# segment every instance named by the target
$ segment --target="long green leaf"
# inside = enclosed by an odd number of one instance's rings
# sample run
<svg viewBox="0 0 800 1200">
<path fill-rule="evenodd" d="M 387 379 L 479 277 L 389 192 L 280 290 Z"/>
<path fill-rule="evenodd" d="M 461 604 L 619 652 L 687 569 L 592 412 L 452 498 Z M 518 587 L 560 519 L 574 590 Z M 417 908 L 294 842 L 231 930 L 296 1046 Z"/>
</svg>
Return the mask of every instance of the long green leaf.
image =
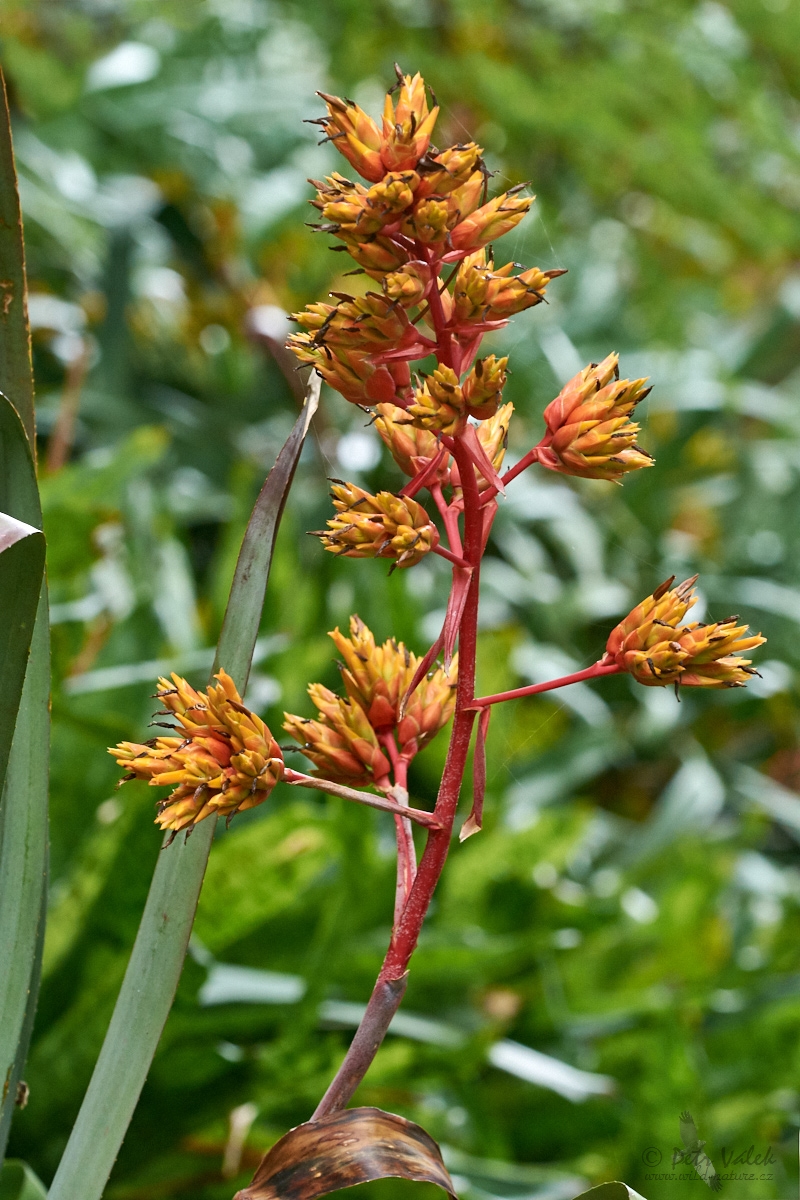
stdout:
<svg viewBox="0 0 800 1200">
<path fill-rule="evenodd" d="M 25 1013 L 16 1053 L 16 1057 L 8 1080 L 6 1101 L 0 1113 L 0 1163 L 4 1159 L 11 1127 L 12 1120 L 16 1107 L 19 1085 L 23 1077 L 23 1072 L 29 1049 L 35 1020 L 39 989 L 42 976 L 43 952 L 47 913 L 47 890 L 45 886 L 42 892 L 36 944 L 34 951 L 33 963 Z M 45 866 L 45 878 L 47 874 L 47 860 Z"/>
<path fill-rule="evenodd" d="M 43 576 L 45 547 L 43 533 L 0 512 L 0 787 L 4 779 L 20 701 Z"/>
<path fill-rule="evenodd" d="M 47 867 L 47 816 L 49 749 L 49 628 L 46 586 L 40 579 L 35 589 L 40 596 L 10 750 L 6 748 L 15 700 L 4 697 L 4 732 L 0 740 L 0 755 L 7 760 L 0 807 L 0 1075 L 0 1163 L 35 1010 L 43 941 Z M 41 517 L 35 473 L 35 428 L 31 358 L 22 227 L 5 84 L 0 75 L 0 394 L 0 511 L 39 530 Z M 12 676 L 18 671 L 22 646 L 1 648 L 11 651 L 6 665 Z M 37 554 L 41 548 L 32 544 L 23 553 Z M 30 618 L 21 637 L 27 641 Z"/>
<path fill-rule="evenodd" d="M 11 136 L 10 117 L 4 79 L 0 70 L 0 390 L 10 397 L 21 419 L 31 446 L 35 448 L 34 398 L 27 310 L 27 298 L 22 223 Z"/>
<path fill-rule="evenodd" d="M 49 1194 L 51 1200 L 99 1200 L 130 1122 L 173 1000 L 184 960 L 214 830 L 214 819 L 208 818 L 194 832 L 190 840 L 178 839 L 160 854 L 128 967 L 96 1067 Z M 319 382 L 315 377 L 309 384 L 305 405 L 259 496 L 246 531 L 228 603 L 214 667 L 224 666 L 242 692 L 249 674 L 280 517 L 309 425 L 318 403 Z"/>
</svg>

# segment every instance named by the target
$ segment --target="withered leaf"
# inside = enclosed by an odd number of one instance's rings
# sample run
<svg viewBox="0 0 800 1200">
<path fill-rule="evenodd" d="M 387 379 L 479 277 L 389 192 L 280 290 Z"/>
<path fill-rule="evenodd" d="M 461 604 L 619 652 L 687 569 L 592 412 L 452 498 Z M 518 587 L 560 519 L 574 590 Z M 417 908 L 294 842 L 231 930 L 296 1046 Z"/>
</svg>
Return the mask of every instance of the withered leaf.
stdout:
<svg viewBox="0 0 800 1200">
<path fill-rule="evenodd" d="M 305 1123 L 291 1130 L 270 1149 L 262 1161 L 250 1186 L 237 1193 L 235 1200 L 312 1200 L 344 1188 L 386 1177 L 397 1177 L 436 1184 L 456 1200 L 453 1183 L 444 1165 L 438 1145 L 421 1127 L 401 1117 L 373 1107 L 361 1107 L 342 1111 L 318 1121 Z"/>
</svg>

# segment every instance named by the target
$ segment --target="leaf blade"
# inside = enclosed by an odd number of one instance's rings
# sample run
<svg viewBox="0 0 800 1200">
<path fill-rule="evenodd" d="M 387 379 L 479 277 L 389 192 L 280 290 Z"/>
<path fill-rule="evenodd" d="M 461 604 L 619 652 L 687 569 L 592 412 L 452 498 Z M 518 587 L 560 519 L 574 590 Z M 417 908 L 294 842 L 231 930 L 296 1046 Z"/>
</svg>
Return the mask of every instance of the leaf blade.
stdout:
<svg viewBox="0 0 800 1200">
<path fill-rule="evenodd" d="M 0 69 L 0 391 L 11 397 L 32 448 L 35 443 L 34 396 L 27 308 L 27 297 L 22 222 L 11 134 L 10 116 L 4 77 Z"/>
<path fill-rule="evenodd" d="M 195 830 L 190 840 L 177 839 L 160 854 L 125 976 L 94 1072 L 49 1193 L 50 1200 L 98 1200 L 102 1194 L 136 1106 L 177 989 L 214 832 L 215 820 L 210 817 Z M 278 524 L 319 396 L 319 379 L 309 381 L 305 405 L 259 496 L 245 534 L 218 645 L 214 671 L 222 664 L 243 692 L 256 640 Z"/>
<path fill-rule="evenodd" d="M 438 1145 L 421 1127 L 401 1117 L 373 1107 L 344 1109 L 329 1117 L 303 1124 L 291 1130 L 270 1149 L 262 1161 L 251 1185 L 236 1194 L 235 1200 L 314 1200 L 340 1189 L 379 1179 L 392 1177 L 436 1184 L 456 1200 L 454 1185 L 444 1164 Z"/>
</svg>

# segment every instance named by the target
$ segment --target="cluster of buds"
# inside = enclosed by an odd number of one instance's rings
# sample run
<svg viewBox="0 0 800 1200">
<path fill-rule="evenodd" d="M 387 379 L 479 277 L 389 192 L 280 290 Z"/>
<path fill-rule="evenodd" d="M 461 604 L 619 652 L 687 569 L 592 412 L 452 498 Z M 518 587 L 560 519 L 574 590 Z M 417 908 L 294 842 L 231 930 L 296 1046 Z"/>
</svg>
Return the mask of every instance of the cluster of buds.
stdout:
<svg viewBox="0 0 800 1200">
<path fill-rule="evenodd" d="M 450 719 L 455 705 L 456 659 L 447 672 L 439 667 L 425 678 L 401 706 L 422 660 L 393 638 L 378 646 L 373 635 L 357 615 L 350 618 L 350 637 L 336 629 L 329 635 L 344 659 L 340 667 L 347 697 L 341 697 L 319 684 L 312 684 L 308 690 L 320 718 L 308 719 L 286 713 L 284 729 L 301 744 L 304 754 L 316 765 L 318 774 L 335 782 L 368 784 L 387 792 L 390 788 L 391 753 L 386 739 L 394 739 L 394 750 L 408 763 Z"/>
<path fill-rule="evenodd" d="M 538 453 L 538 460 L 545 467 L 570 475 L 617 481 L 628 472 L 653 465 L 653 457 L 635 443 L 641 427 L 630 420 L 630 415 L 637 404 L 649 394 L 645 379 L 620 380 L 618 376 L 618 354 L 612 353 L 599 364 L 591 364 L 567 383 L 558 396 L 543 412 L 548 434 Z"/>
<path fill-rule="evenodd" d="M 171 680 L 160 678 L 156 696 L 165 708 L 159 715 L 175 718 L 170 724 L 181 736 L 160 736 L 145 744 L 123 742 L 108 751 L 126 771 L 123 780 L 142 779 L 157 787 L 169 786 L 175 790 L 158 805 L 157 825 L 170 831 L 188 830 L 211 814 L 224 814 L 230 819 L 236 813 L 262 804 L 283 775 L 283 754 L 265 723 L 244 706 L 231 677 L 221 670 L 215 677 L 218 682 L 199 692 L 174 673 Z"/>
<path fill-rule="evenodd" d="M 543 271 L 535 267 L 516 275 L 512 273 L 519 264 L 509 263 L 496 270 L 488 260 L 486 250 L 482 249 L 462 260 L 457 273 L 452 296 L 453 318 L 460 329 L 469 328 L 481 323 L 488 328 L 501 328 L 510 317 L 544 301 L 547 283 L 565 273 L 561 268 Z"/>
<path fill-rule="evenodd" d="M 673 576 L 633 610 L 612 632 L 607 643 L 605 661 L 631 674 L 638 682 L 650 686 L 669 685 L 714 688 L 745 686 L 750 676 L 757 673 L 741 655 L 766 642 L 760 634 L 749 634 L 747 625 L 737 625 L 738 617 L 731 617 L 718 622 L 680 625 L 697 598 L 693 588 L 696 576 L 672 588 Z"/>
<path fill-rule="evenodd" d="M 352 483 L 333 481 L 332 496 L 337 515 L 328 521 L 328 530 L 314 532 L 322 541 L 324 548 L 339 555 L 357 558 L 385 558 L 393 560 L 393 569 L 413 566 L 438 545 L 439 535 L 424 508 L 413 499 L 384 491 L 374 495 Z"/>
<path fill-rule="evenodd" d="M 456 435 L 463 430 L 469 416 L 481 420 L 494 416 L 498 409 L 506 379 L 507 358 L 491 355 L 486 358 L 477 360 L 462 383 L 451 367 L 440 365 L 428 376 L 423 377 L 422 384 L 415 391 L 413 400 L 406 409 L 406 418 L 422 429 L 438 434 Z"/>
</svg>

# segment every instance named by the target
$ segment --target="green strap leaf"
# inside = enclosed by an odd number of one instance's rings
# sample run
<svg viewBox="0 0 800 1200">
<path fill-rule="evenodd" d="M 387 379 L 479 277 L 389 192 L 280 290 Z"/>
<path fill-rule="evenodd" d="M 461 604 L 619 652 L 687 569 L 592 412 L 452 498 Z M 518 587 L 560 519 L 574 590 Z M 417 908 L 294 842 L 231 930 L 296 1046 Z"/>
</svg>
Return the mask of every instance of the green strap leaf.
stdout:
<svg viewBox="0 0 800 1200">
<path fill-rule="evenodd" d="M 47 1192 L 45 1187 L 27 1163 L 20 1160 L 11 1159 L 6 1162 L 0 1172 L 0 1200 L 46 1200 Z"/>
<path fill-rule="evenodd" d="M 44 571 L 45 542 L 43 534 L 30 526 L 0 512 L 0 787 L 4 779 L 20 701 Z"/>
<path fill-rule="evenodd" d="M 170 1009 L 179 980 L 214 831 L 215 821 L 210 817 L 195 829 L 189 841 L 179 838 L 161 852 L 126 973 L 98 1061 L 73 1130 L 49 1192 L 50 1200 L 99 1200 L 127 1130 Z M 221 633 L 214 670 L 223 665 L 243 693 L 255 645 L 279 521 L 310 422 L 319 401 L 319 381 L 315 376 L 309 383 L 305 405 L 258 498 L 244 538 Z"/>
<path fill-rule="evenodd" d="M 39 597 L 22 692 L 3 694 L 0 703 L 0 765 L 6 772 L 0 803 L 0 1016 L 0 1163 L 2 1157 L 36 1005 L 41 957 L 46 894 L 49 739 L 49 628 L 46 589 L 36 561 L 42 550 L 42 535 L 30 533 L 23 539 L 30 544 L 13 553 L 0 570 L 0 606 L 14 605 L 7 589 L 29 572 L 22 605 L 29 601 L 31 588 Z M 0 74 L 0 512 L 39 531 L 42 523 L 35 472 L 35 433 L 33 387 L 22 227 L 5 84 Z M 12 646 L 0 632 L 0 652 L 4 662 L 0 687 L 11 686 L 28 652 L 26 645 L 31 619 L 17 615 L 15 619 L 22 643 Z"/>
<path fill-rule="evenodd" d="M 35 446 L 34 396 L 27 308 L 27 298 L 22 223 L 11 135 L 10 117 L 4 79 L 0 70 L 0 391 L 11 397 L 19 415 L 31 446 Z"/>
</svg>

